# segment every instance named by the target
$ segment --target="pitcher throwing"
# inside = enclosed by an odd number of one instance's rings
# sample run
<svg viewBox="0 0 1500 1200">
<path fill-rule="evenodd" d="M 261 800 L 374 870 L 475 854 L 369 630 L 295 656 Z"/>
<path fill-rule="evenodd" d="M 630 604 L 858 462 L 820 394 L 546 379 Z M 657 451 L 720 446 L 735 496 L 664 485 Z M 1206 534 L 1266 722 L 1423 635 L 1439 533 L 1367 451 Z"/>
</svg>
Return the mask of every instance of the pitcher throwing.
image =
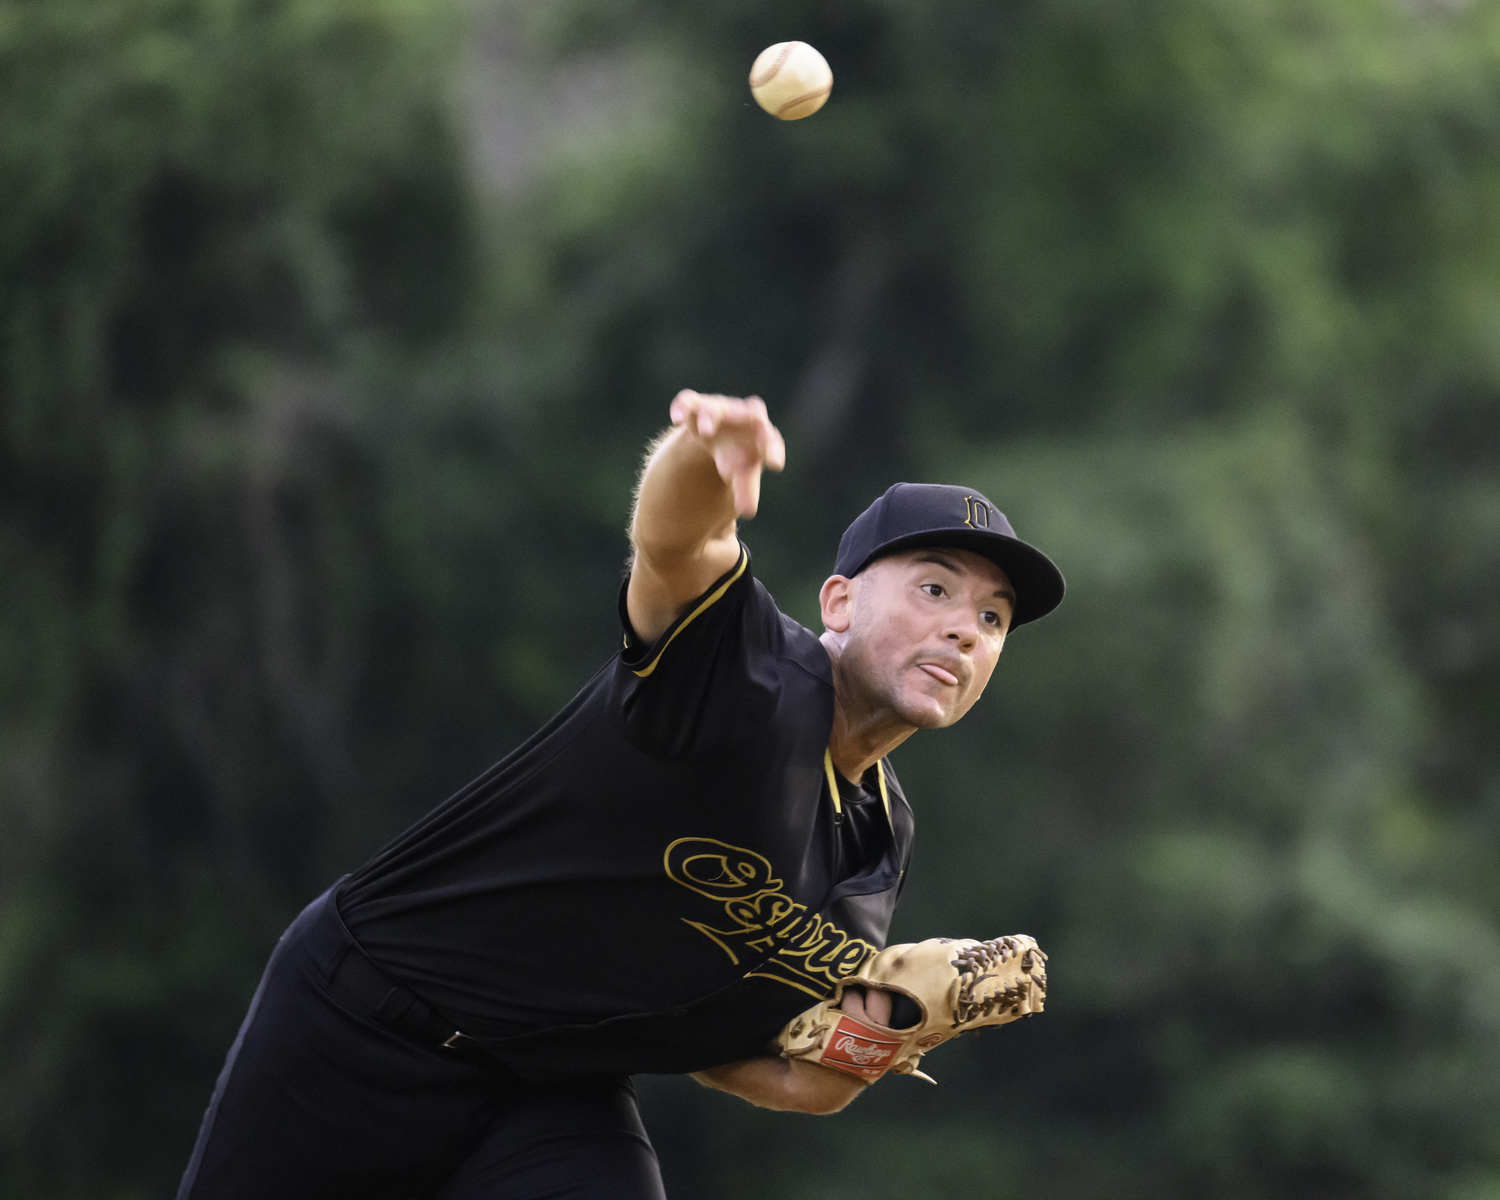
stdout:
<svg viewBox="0 0 1500 1200">
<path fill-rule="evenodd" d="M 895 483 L 848 527 L 821 593 L 821 637 L 783 615 L 754 575 L 736 523 L 757 511 L 762 470 L 782 468 L 784 444 L 761 402 L 682 391 L 671 404 L 672 429 L 649 448 L 632 519 L 633 566 L 618 601 L 624 644 L 567 706 L 530 739 L 313 902 L 282 936 L 226 1060 L 179 1192 L 179 1200 L 468 1200 L 530 1197 L 661 1198 L 655 1156 L 636 1110 L 632 1073 L 683 1073 L 761 1106 L 810 1113 L 834 1113 L 889 1070 L 917 1074 L 921 1054 L 951 1035 L 1039 1011 L 1045 991 L 1042 953 L 1029 938 L 939 940 L 882 949 L 908 864 L 914 817 L 886 756 L 915 731 L 954 724 L 983 693 L 1009 630 L 1049 613 L 1063 598 L 1062 576 L 978 491 L 949 485 Z"/>
</svg>

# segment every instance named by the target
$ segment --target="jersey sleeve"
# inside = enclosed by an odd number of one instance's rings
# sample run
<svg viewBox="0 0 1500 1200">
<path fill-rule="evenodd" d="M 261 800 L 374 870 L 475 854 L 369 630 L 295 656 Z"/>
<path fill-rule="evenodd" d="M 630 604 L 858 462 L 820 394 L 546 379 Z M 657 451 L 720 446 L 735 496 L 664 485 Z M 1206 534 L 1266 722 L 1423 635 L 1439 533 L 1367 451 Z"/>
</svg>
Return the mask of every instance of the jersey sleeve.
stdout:
<svg viewBox="0 0 1500 1200">
<path fill-rule="evenodd" d="M 742 544 L 737 564 L 694 601 L 662 635 L 649 645 L 638 639 L 630 624 L 626 604 L 627 583 L 620 589 L 619 608 L 625 643 L 615 665 L 614 704 L 630 743 L 655 758 L 686 759 L 743 741 L 766 723 L 775 708 L 779 689 L 777 658 L 781 616 L 768 592 L 752 575 L 748 550 Z"/>
</svg>

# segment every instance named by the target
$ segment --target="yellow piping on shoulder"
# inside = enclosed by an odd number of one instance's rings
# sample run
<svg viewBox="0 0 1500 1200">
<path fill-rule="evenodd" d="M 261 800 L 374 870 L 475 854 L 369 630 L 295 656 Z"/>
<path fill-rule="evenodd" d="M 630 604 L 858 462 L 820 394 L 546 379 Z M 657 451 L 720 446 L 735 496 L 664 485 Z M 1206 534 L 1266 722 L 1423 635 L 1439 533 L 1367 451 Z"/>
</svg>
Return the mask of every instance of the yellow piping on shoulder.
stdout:
<svg viewBox="0 0 1500 1200">
<path fill-rule="evenodd" d="M 728 589 L 744 572 L 748 564 L 748 554 L 742 545 L 738 566 L 730 578 L 703 600 L 695 610 L 680 623 L 648 665 L 633 672 L 639 677 L 645 678 L 653 673 L 671 642 L 697 617 L 719 600 Z"/>
</svg>

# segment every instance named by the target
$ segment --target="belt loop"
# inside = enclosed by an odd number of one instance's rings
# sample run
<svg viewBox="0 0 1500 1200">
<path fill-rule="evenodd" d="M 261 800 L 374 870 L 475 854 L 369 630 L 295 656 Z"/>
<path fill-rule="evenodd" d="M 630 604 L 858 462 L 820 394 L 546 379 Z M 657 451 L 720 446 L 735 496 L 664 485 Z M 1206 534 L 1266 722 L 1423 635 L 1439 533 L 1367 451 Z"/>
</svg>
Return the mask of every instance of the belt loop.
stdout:
<svg viewBox="0 0 1500 1200">
<path fill-rule="evenodd" d="M 337 948 L 326 963 L 326 975 L 324 981 L 325 986 L 329 986 L 337 977 L 341 968 L 353 949 L 353 945 L 346 941 L 341 941 Z M 332 905 L 333 901 L 330 896 L 328 903 Z"/>
<path fill-rule="evenodd" d="M 331 985 L 353 946 L 353 939 L 344 926 L 336 908 L 335 885 L 310 904 L 288 930 L 288 934 L 297 931 L 313 967 L 321 983 L 326 987 Z"/>
<path fill-rule="evenodd" d="M 431 1050 L 467 1060 L 509 1077 L 518 1078 L 510 1067 L 486 1048 L 483 1042 L 460 1031 L 416 993 L 387 977 L 348 929 L 337 906 L 336 887 L 324 895 L 307 934 L 311 956 L 326 988 L 335 989 L 356 1001 L 363 1012 L 391 1030 Z"/>
<path fill-rule="evenodd" d="M 418 1000 L 415 994 L 404 988 L 397 986 L 392 986 L 389 991 L 376 1007 L 375 1014 L 381 1022 L 392 1028 L 399 1028 L 402 1020 Z"/>
</svg>

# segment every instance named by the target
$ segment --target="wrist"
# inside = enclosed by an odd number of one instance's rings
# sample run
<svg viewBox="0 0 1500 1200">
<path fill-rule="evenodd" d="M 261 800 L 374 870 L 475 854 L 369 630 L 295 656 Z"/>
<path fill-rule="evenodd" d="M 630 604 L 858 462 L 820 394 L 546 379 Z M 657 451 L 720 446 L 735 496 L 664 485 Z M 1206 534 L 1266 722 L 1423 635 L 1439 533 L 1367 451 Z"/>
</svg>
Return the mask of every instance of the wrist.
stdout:
<svg viewBox="0 0 1500 1200">
<path fill-rule="evenodd" d="M 734 537 L 738 522 L 730 485 L 720 476 L 710 441 L 687 426 L 680 425 L 662 435 L 647 458 L 640 481 L 630 532 L 631 540 L 637 551 L 659 560 L 688 558 L 699 552 L 706 543 Z"/>
</svg>

